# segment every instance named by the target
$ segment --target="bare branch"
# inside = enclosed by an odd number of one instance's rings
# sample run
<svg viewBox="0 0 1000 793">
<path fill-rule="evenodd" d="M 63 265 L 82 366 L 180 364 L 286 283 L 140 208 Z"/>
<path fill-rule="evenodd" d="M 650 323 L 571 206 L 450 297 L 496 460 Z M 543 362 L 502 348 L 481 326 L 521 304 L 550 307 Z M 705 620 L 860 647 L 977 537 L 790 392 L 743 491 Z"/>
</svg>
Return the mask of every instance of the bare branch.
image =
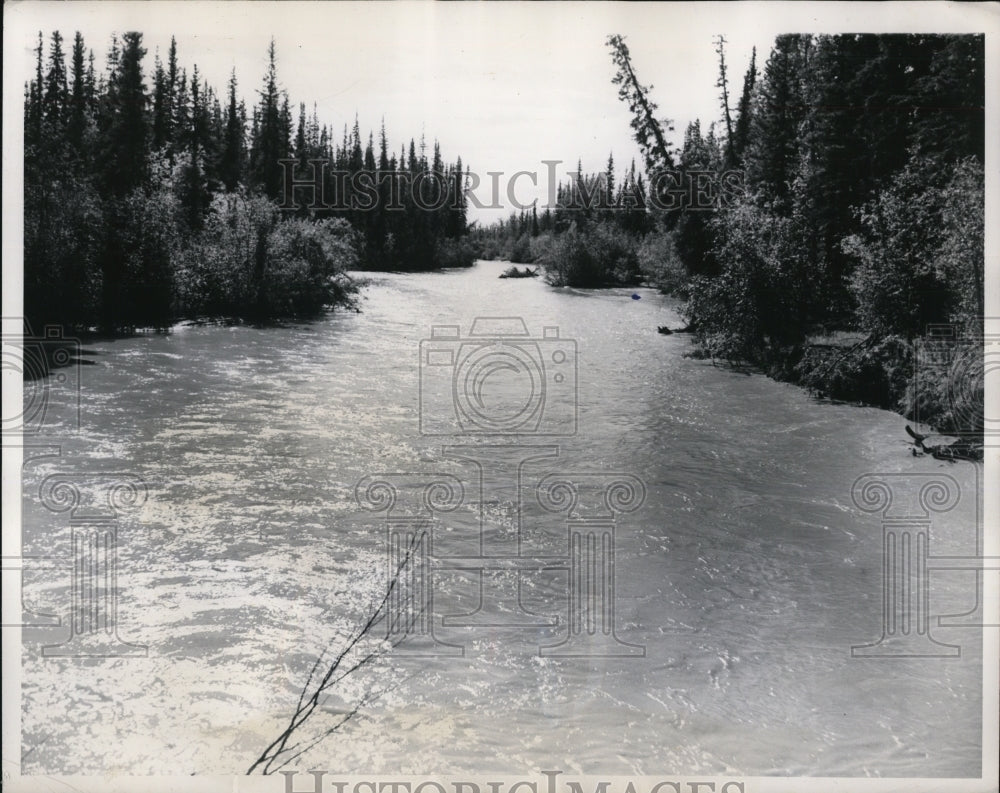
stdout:
<svg viewBox="0 0 1000 793">
<path fill-rule="evenodd" d="M 297 701 L 296 706 L 285 728 L 261 753 L 247 771 L 249 775 L 258 770 L 265 775 L 280 769 L 331 735 L 360 713 L 363 708 L 394 688 L 390 686 L 382 689 L 366 688 L 351 708 L 337 719 L 334 724 L 308 740 L 293 742 L 310 719 L 329 697 L 329 693 L 344 680 L 380 659 L 406 638 L 410 627 L 421 614 L 414 614 L 397 639 L 393 640 L 388 611 L 390 600 L 400 584 L 401 575 L 424 540 L 425 533 L 416 533 L 411 539 L 409 545 L 391 576 L 385 591 L 364 622 L 353 631 L 335 655 L 330 652 L 338 640 L 335 636 L 323 650 L 311 667 Z M 358 654 L 361 644 L 369 639 L 374 646 Z M 378 625 L 384 621 L 385 634 L 378 638 L 375 632 Z"/>
</svg>

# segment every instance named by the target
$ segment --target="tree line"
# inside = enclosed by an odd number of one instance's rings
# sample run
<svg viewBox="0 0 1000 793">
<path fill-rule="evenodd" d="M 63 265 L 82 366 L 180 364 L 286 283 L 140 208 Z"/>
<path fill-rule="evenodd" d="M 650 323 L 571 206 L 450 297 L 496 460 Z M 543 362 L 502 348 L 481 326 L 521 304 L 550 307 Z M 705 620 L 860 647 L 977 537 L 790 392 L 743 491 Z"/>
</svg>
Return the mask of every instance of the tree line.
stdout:
<svg viewBox="0 0 1000 793">
<path fill-rule="evenodd" d="M 25 316 L 34 327 L 55 323 L 68 328 L 123 332 L 139 327 L 162 328 L 184 317 L 225 316 L 260 320 L 313 313 L 327 306 L 349 301 L 353 287 L 345 272 L 353 268 L 414 269 L 473 263 L 466 240 L 466 212 L 461 159 L 446 165 L 436 141 L 429 156 L 423 139 L 391 153 L 383 123 L 377 147 L 372 133 L 363 138 L 357 122 L 339 138 L 301 103 L 296 112 L 278 80 L 276 46 L 271 42 L 266 70 L 252 107 L 241 98 L 235 70 L 221 95 L 193 67 L 190 72 L 179 63 L 176 41 L 172 39 L 165 61 L 156 55 L 147 85 L 146 49 L 139 31 L 112 37 L 102 70 L 78 32 L 66 57 L 62 35 L 54 30 L 46 40 L 39 32 L 34 76 L 24 87 Z M 357 179 L 337 180 L 338 171 L 354 178 L 362 171 L 370 172 L 380 200 L 367 209 L 343 194 Z M 322 160 L 322 192 L 348 199 L 332 206 L 319 201 L 302 185 Z M 413 200 L 413 181 L 447 199 L 430 204 Z"/>
<path fill-rule="evenodd" d="M 801 382 L 821 395 L 890 407 L 949 432 L 983 432 L 983 368 L 974 364 L 963 371 L 930 363 L 916 355 L 936 326 L 949 325 L 956 336 L 981 341 L 984 292 L 984 37 L 975 35 L 779 35 L 739 117 L 747 134 L 723 145 L 722 156 L 745 172 L 745 197 L 734 206 L 701 217 L 706 236 L 693 255 L 683 259 L 688 316 L 708 354 L 758 364 L 777 376 Z M 831 342 L 846 331 L 860 335 L 848 346 Z"/>
</svg>

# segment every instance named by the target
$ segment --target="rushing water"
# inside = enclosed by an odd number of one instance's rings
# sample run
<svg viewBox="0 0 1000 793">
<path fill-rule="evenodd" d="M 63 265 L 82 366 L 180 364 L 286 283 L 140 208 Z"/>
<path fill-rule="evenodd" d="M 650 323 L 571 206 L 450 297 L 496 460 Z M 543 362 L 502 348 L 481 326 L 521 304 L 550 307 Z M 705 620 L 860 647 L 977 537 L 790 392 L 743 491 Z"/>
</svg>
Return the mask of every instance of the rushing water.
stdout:
<svg viewBox="0 0 1000 793">
<path fill-rule="evenodd" d="M 570 437 L 517 440 L 559 445 L 559 457 L 535 462 L 536 470 L 632 473 L 645 484 L 645 503 L 615 525 L 615 632 L 622 643 L 646 648 L 633 657 L 539 657 L 538 645 L 558 642 L 561 628 L 438 627 L 439 636 L 466 647 L 465 656 L 394 657 L 367 670 L 327 706 L 344 708 L 362 687 L 392 688 L 295 765 L 343 772 L 424 773 L 562 771 L 613 774 L 693 773 L 936 776 L 979 775 L 982 643 L 975 628 L 933 627 L 937 640 L 962 646 L 961 658 L 851 658 L 850 646 L 875 641 L 881 633 L 882 531 L 879 515 L 862 513 L 851 501 L 851 485 L 863 472 L 944 473 L 962 486 L 959 506 L 934 519 L 932 554 L 974 555 L 976 467 L 910 456 L 901 418 L 889 412 L 817 402 L 798 388 L 686 356 L 689 336 L 656 334 L 657 325 L 682 325 L 674 302 L 647 289 L 587 292 L 549 287 L 538 279 L 497 280 L 500 264 L 482 262 L 470 271 L 374 276 L 358 313 L 338 312 L 316 322 L 271 328 L 184 325 L 168 334 L 86 344 L 80 431 L 74 432 L 66 398 L 53 391 L 45 432 L 35 442 L 60 444 L 61 457 L 34 460 L 24 468 L 24 552 L 69 558 L 69 521 L 38 504 L 38 487 L 46 475 L 67 469 L 132 473 L 147 483 L 147 503 L 121 519 L 118 537 L 118 632 L 122 640 L 149 648 L 144 658 L 41 658 L 40 647 L 64 640 L 67 628 L 24 631 L 22 757 L 25 773 L 242 773 L 287 720 L 314 656 L 342 629 L 360 616 L 383 580 L 386 541 L 377 515 L 360 510 L 353 491 L 360 478 L 379 472 L 470 471 L 468 464 L 443 458 L 447 439 L 420 436 L 418 349 L 434 324 L 459 325 L 466 336 L 475 317 L 521 316 L 535 339 L 550 325 L 578 349 L 578 432 Z M 484 536 L 496 545 L 516 535 L 516 494 L 510 485 L 517 450 L 497 449 L 502 464 L 485 467 Z M 969 572 L 938 572 L 932 578 L 931 613 L 961 613 L 975 606 L 975 581 Z M 69 615 L 69 576 L 27 570 L 25 599 L 34 609 Z M 546 596 L 567 587 L 565 570 L 524 573 L 524 605 L 563 602 Z M 478 574 L 452 570 L 434 578 L 444 598 L 473 611 Z M 442 531 L 475 523 L 464 507 Z"/>
</svg>

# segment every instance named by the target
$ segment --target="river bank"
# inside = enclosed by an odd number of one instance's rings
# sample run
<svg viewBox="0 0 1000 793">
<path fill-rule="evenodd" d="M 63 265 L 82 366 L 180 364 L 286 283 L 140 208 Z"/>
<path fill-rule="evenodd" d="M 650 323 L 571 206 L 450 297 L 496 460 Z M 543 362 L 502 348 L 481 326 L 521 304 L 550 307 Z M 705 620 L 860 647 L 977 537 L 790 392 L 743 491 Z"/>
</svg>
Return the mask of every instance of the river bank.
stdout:
<svg viewBox="0 0 1000 793">
<path fill-rule="evenodd" d="M 771 378 L 801 386 L 819 398 L 891 410 L 914 422 L 921 432 L 939 435 L 941 441 L 931 453 L 944 459 L 952 457 L 983 461 L 983 389 L 982 346 L 960 338 L 919 338 L 912 341 L 893 336 L 880 339 L 872 335 L 841 332 L 810 339 L 802 346 L 781 351 L 763 370 Z M 914 453 L 925 451 L 916 442 Z"/>
<path fill-rule="evenodd" d="M 840 403 L 891 410 L 916 424 L 920 432 L 942 435 L 936 456 L 983 460 L 983 370 L 976 363 L 977 350 L 953 328 L 944 328 L 956 336 L 919 337 L 913 340 L 891 335 L 885 337 L 853 331 L 837 331 L 809 336 L 801 345 L 769 346 L 753 360 L 725 360 L 736 368 L 750 368 L 778 381 L 800 386 L 816 397 Z M 687 353 L 695 359 L 713 359 L 711 342 L 691 322 L 685 310 L 689 322 L 655 326 L 661 335 L 691 334 L 695 347 Z M 553 282 L 550 265 L 543 259 L 534 271 L 525 268 L 523 275 L 546 271 L 546 282 L 557 288 L 563 284 Z M 622 288 L 606 285 L 589 284 L 581 289 Z M 518 267 L 512 264 L 500 277 L 511 277 Z M 914 453 L 923 453 L 919 444 L 914 444 Z M 944 447 L 959 440 L 950 452 Z"/>
<path fill-rule="evenodd" d="M 983 369 L 976 366 L 975 354 L 981 357 L 982 347 L 974 348 L 962 342 L 939 345 L 923 340 L 909 341 L 896 337 L 880 340 L 862 334 L 842 332 L 812 339 L 803 345 L 772 352 L 765 364 L 726 363 L 739 368 L 747 366 L 775 380 L 801 387 L 817 398 L 862 407 L 875 407 L 895 412 L 911 421 L 923 435 L 941 441 L 925 448 L 919 441 L 914 443 L 913 454 L 930 454 L 941 459 L 965 459 L 981 462 L 983 458 Z M 920 355 L 921 345 L 936 346 L 937 361 Z M 712 359 L 701 345 L 688 354 L 697 359 Z"/>
</svg>

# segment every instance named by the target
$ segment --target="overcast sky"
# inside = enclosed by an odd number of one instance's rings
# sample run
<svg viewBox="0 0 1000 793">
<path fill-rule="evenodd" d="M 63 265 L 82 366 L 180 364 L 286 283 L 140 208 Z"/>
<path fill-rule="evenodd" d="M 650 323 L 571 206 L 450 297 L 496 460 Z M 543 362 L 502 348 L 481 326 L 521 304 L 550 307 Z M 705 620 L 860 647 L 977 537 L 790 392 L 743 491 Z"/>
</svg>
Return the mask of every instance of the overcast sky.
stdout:
<svg viewBox="0 0 1000 793">
<path fill-rule="evenodd" d="M 277 42 L 279 79 L 293 102 L 317 103 L 320 119 L 339 132 L 358 115 L 362 131 L 377 130 L 383 115 L 392 147 L 426 133 L 428 144 L 437 137 L 448 162 L 458 155 L 487 181 L 486 171 L 503 171 L 501 200 L 509 177 L 519 170 L 540 172 L 536 189 L 527 177 L 518 180 L 516 197 L 524 204 L 547 194 L 544 160 L 561 160 L 560 178 L 581 159 L 585 172 L 602 169 L 611 150 L 621 170 L 639 153 L 630 135 L 628 112 L 610 81 L 614 71 L 604 39 L 611 33 L 625 34 L 641 81 L 655 85 L 652 94 L 662 114 L 676 120 L 675 143 L 690 120 L 700 118 L 704 126 L 721 118 L 713 37 L 720 32 L 726 36 L 733 106 L 754 44 L 761 68 L 777 32 L 937 29 L 964 28 L 951 9 L 927 3 L 928 15 L 893 4 L 830 6 L 825 4 L 479 3 L 263 3 L 78 2 L 7 5 L 5 12 L 5 84 L 20 87 L 33 68 L 34 35 L 59 28 L 69 43 L 79 29 L 102 63 L 112 31 L 141 30 L 149 52 L 146 63 L 147 86 L 157 48 L 164 58 L 172 33 L 177 38 L 180 64 L 190 69 L 194 64 L 221 93 L 234 66 L 246 99 L 259 87 L 272 34 Z M 511 210 L 473 211 L 472 216 L 488 221 Z M 483 204 L 491 200 L 485 185 L 476 192 Z"/>
</svg>

